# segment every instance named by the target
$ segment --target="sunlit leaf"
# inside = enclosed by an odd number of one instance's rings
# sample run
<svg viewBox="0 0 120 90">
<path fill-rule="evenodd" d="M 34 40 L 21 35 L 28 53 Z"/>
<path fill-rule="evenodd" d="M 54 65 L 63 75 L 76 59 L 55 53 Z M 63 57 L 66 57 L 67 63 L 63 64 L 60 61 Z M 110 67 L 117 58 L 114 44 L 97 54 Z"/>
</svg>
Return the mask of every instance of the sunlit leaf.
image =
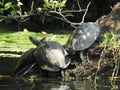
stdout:
<svg viewBox="0 0 120 90">
<path fill-rule="evenodd" d="M 9 2 L 5 4 L 4 9 L 4 10 L 8 10 L 12 5 L 12 2 Z"/>
<path fill-rule="evenodd" d="M 2 13 L 4 13 L 4 8 L 0 8 L 0 13 L 4 14 Z"/>
<path fill-rule="evenodd" d="M 48 4 L 48 0 L 44 0 L 44 3 L 47 4 Z"/>
<path fill-rule="evenodd" d="M 25 28 L 24 27 L 23 32 L 30 32 Z"/>
<path fill-rule="evenodd" d="M 0 23 L 1 22 L 5 19 L 0 19 Z"/>
<path fill-rule="evenodd" d="M 0 5 L 4 6 L 3 5 L 3 2 L 0 1 Z"/>
<path fill-rule="evenodd" d="M 41 34 L 47 34 L 47 32 L 43 31 L 41 31 Z"/>
<path fill-rule="evenodd" d="M 38 7 L 36 10 L 39 12 L 41 12 L 42 8 Z"/>
<path fill-rule="evenodd" d="M 24 4 L 22 2 L 18 2 L 17 4 L 18 6 L 22 6 Z"/>
<path fill-rule="evenodd" d="M 67 1 L 68 0 L 64 0 L 60 3 L 59 4 L 60 7 L 64 7 Z"/>
</svg>

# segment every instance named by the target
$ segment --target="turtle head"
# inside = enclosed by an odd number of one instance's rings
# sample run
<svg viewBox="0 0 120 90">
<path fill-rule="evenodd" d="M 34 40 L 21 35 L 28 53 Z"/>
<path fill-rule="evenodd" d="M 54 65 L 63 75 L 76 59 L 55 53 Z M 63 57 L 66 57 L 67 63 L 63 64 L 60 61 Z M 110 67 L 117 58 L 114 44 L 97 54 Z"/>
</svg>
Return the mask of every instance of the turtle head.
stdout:
<svg viewBox="0 0 120 90">
<path fill-rule="evenodd" d="M 74 48 L 69 44 L 67 44 L 63 46 L 68 53 L 68 54 L 73 55 L 75 52 L 76 51 L 72 49 Z"/>
<path fill-rule="evenodd" d="M 40 41 L 35 38 L 31 36 L 29 36 L 29 40 L 34 44 L 37 46 L 42 43 L 45 42 L 46 42 L 46 37 L 43 37 Z"/>
</svg>

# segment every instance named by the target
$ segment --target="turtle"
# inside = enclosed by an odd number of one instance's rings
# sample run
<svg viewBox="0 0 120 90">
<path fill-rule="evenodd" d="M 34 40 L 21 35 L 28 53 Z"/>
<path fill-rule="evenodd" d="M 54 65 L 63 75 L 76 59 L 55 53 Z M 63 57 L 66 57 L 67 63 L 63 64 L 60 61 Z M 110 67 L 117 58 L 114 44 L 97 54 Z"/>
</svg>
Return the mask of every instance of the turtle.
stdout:
<svg viewBox="0 0 120 90">
<path fill-rule="evenodd" d="M 30 49 L 23 53 L 19 59 L 19 61 L 18 62 L 15 70 L 14 73 L 15 76 L 19 76 L 22 77 L 28 75 L 28 74 L 36 64 L 36 61 L 34 59 L 34 53 L 33 53 L 35 50 L 35 48 L 30 48 Z"/>
<path fill-rule="evenodd" d="M 46 37 L 42 38 L 40 41 L 35 38 L 31 36 L 29 38 L 31 42 L 37 46 L 36 51 L 35 49 L 34 55 L 35 59 L 39 62 L 38 63 L 43 70 L 46 70 L 52 72 L 56 72 L 62 70 L 63 70 L 68 67 L 71 61 L 70 57 L 69 57 L 67 52 L 62 45 L 57 42 L 51 41 L 46 40 Z"/>
<path fill-rule="evenodd" d="M 29 49 L 20 56 L 22 57 L 20 57 L 16 67 L 14 73 L 15 76 L 24 77 L 28 75 L 29 77 L 30 74 L 29 73 L 33 70 L 34 70 L 33 72 L 34 72 L 36 71 L 33 69 L 37 69 L 36 68 L 40 69 L 37 71 L 41 72 L 42 70 L 39 68 L 38 67 L 38 65 L 37 61 L 34 57 L 34 51 L 37 49 L 35 48 L 31 48 Z M 37 45 L 41 42 L 42 42 L 46 39 L 44 38 L 43 38 L 38 42 L 37 43 L 36 39 L 30 37 L 29 36 L 30 40 L 34 41 L 34 44 Z"/>
<path fill-rule="evenodd" d="M 76 53 L 74 52 L 79 52 L 80 58 L 83 62 L 84 58 L 83 52 L 89 48 L 95 41 L 99 35 L 100 31 L 100 30 L 99 26 L 95 24 L 92 22 L 85 22 L 87 23 L 83 23 L 76 28 L 71 35 L 68 40 L 66 44 L 65 43 L 65 48 L 68 52 L 70 55 L 74 55 Z"/>
</svg>

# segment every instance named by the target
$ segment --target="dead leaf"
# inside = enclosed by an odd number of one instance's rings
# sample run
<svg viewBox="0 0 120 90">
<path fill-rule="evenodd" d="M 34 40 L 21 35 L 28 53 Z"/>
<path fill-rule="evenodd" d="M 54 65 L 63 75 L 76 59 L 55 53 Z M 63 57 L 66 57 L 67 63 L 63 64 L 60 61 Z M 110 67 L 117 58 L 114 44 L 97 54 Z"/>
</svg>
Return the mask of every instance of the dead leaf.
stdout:
<svg viewBox="0 0 120 90">
<path fill-rule="evenodd" d="M 47 32 L 43 31 L 41 31 L 41 34 L 47 34 Z"/>
</svg>

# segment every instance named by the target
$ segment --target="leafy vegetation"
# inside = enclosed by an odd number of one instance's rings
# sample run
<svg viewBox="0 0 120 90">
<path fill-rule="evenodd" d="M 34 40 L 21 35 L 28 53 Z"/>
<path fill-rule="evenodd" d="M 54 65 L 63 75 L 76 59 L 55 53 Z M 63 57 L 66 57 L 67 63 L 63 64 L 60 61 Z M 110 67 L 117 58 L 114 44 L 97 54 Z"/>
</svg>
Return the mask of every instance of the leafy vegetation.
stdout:
<svg viewBox="0 0 120 90">
<path fill-rule="evenodd" d="M 43 4 L 44 8 L 52 9 L 61 8 L 59 7 L 64 7 L 66 3 L 67 0 L 61 0 L 63 1 L 59 0 L 44 0 L 44 6 Z"/>
<path fill-rule="evenodd" d="M 20 0 L 15 1 L 9 0 L 10 1 L 1 0 L 0 3 L 0 15 L 1 13 L 0 17 L 0 21 L 11 19 L 13 19 L 20 22 L 23 20 L 24 22 L 24 17 L 28 17 L 32 15 L 40 13 L 44 11 L 45 10 L 51 10 L 49 9 L 55 10 L 57 9 L 65 6 L 67 0 L 59 0 L 61 1 L 57 0 L 43 0 L 43 4 L 41 6 L 39 5 L 38 7 L 34 8 L 34 1 L 31 2 L 30 9 L 26 11 L 23 6 L 24 5 L 22 1 Z M 37 13 L 36 12 L 37 10 Z M 33 13 L 34 11 L 34 14 Z"/>
<path fill-rule="evenodd" d="M 45 25 L 50 23 L 52 25 L 56 25 L 54 24 L 61 26 L 66 27 L 63 23 L 64 22 L 70 24 L 69 25 L 69 27 L 77 28 L 75 27 L 79 25 L 80 25 L 81 22 L 83 22 L 89 7 L 90 3 L 91 4 L 89 1 L 88 5 L 84 5 L 86 6 L 83 10 L 81 7 L 79 3 L 79 0 L 75 1 L 71 1 L 74 2 L 69 6 L 73 6 L 72 7 L 68 9 L 67 6 L 67 0 L 40 0 L 42 1 L 37 0 L 33 1 L 35 0 L 28 1 L 18 0 L 15 1 L 11 0 L 7 1 L 3 0 L 1 1 L 0 2 L 1 6 L 0 13 L 0 21 L 5 21 L 9 23 L 12 23 L 14 21 L 18 23 L 19 25 L 19 26 L 29 20 L 35 22 L 40 23 L 42 26 L 43 24 Z M 79 20 L 78 18 L 76 22 L 76 18 L 75 14 L 82 14 L 80 15 L 79 16 Z M 57 19 L 61 25 L 57 24 L 56 24 L 57 20 L 56 22 Z M 62 22 L 60 22 L 60 21 L 64 21 Z M 68 24 L 67 26 L 68 27 Z"/>
<path fill-rule="evenodd" d="M 103 48 L 101 52 L 100 53 L 99 52 L 100 56 L 98 63 L 98 69 L 96 73 L 95 71 L 96 75 L 96 78 L 94 79 L 97 79 L 98 72 L 102 70 L 100 69 L 105 66 L 104 65 L 105 63 L 107 67 L 107 63 L 109 65 L 111 65 L 111 69 L 108 71 L 111 71 L 111 73 L 109 73 L 109 76 L 111 76 L 111 80 L 114 80 L 118 75 L 119 68 L 120 62 L 120 42 L 119 42 L 117 37 L 116 36 L 113 32 L 107 32 L 105 33 L 104 34 L 104 39 L 102 43 L 101 44 Z M 104 76 L 105 74 L 104 70 L 103 72 L 102 72 Z"/>
</svg>

